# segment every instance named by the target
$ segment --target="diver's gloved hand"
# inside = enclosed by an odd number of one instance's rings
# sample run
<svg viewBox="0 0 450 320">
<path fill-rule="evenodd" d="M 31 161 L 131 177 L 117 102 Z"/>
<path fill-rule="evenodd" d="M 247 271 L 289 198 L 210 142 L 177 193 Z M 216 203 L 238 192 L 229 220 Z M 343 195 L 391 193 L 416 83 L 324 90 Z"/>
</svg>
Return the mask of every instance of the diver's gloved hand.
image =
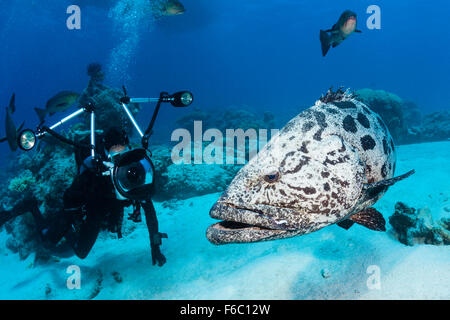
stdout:
<svg viewBox="0 0 450 320">
<path fill-rule="evenodd" d="M 91 159 L 93 167 L 94 170 L 97 175 L 101 175 L 104 173 L 102 172 L 108 171 L 108 169 L 103 162 L 99 157 L 95 157 L 94 159 Z"/>
<path fill-rule="evenodd" d="M 160 248 L 161 243 L 162 245 L 162 238 L 168 238 L 167 234 L 165 233 L 159 233 L 159 232 L 154 235 L 153 236 L 151 240 L 151 244 L 152 264 L 154 265 L 157 263 L 160 267 L 164 265 L 166 261 L 166 260 L 165 256 L 161 253 Z"/>
</svg>

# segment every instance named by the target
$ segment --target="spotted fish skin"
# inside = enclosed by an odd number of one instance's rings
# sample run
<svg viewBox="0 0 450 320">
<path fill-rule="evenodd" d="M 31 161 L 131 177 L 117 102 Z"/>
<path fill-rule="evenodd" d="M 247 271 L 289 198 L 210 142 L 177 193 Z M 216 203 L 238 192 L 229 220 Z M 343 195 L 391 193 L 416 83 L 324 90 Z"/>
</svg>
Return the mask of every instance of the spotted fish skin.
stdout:
<svg viewBox="0 0 450 320">
<path fill-rule="evenodd" d="M 322 99 L 287 123 L 285 127 L 245 166 L 240 170 L 225 192 L 210 211 L 210 215 L 214 218 L 244 224 L 229 230 L 219 223 L 208 228 L 207 236 L 210 241 L 216 244 L 235 242 L 251 242 L 290 237 L 301 234 L 306 234 L 343 220 L 371 206 L 386 192 L 387 188 L 381 189 L 369 196 L 364 190 L 364 185 L 392 178 L 394 174 L 396 161 L 394 142 L 386 126 L 380 116 L 350 94 L 344 93 L 333 99 Z"/>
</svg>

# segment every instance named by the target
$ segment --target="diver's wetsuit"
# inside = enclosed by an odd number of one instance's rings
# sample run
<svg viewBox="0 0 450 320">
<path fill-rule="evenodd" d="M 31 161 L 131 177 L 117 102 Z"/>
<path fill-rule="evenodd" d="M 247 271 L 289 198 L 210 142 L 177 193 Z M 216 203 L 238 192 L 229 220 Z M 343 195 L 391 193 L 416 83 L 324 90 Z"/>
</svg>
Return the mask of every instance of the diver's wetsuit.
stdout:
<svg viewBox="0 0 450 320">
<path fill-rule="evenodd" d="M 121 228 L 124 211 L 124 207 L 133 204 L 127 200 L 117 200 L 115 190 L 110 177 L 97 174 L 89 164 L 92 160 L 88 157 L 84 162 L 84 169 L 74 180 L 72 184 L 64 193 L 64 212 L 60 219 L 53 220 L 46 228 L 42 228 L 42 235 L 44 239 L 56 243 L 64 236 L 71 244 L 77 256 L 83 259 L 87 256 L 94 244 L 102 227 L 108 222 L 108 226 L 110 231 L 118 233 L 119 239 L 121 236 Z M 155 210 L 152 202 L 149 196 L 149 200 L 139 202 L 144 210 L 150 237 L 153 264 L 157 263 L 160 267 L 166 262 L 165 258 L 160 251 L 161 239 L 167 236 L 158 232 L 158 223 Z"/>
<path fill-rule="evenodd" d="M 74 180 L 72 184 L 64 193 L 64 211 L 50 219 L 44 219 L 39 210 L 38 203 L 30 194 L 10 211 L 0 212 L 0 226 L 9 220 L 30 211 L 34 217 L 41 236 L 43 240 L 56 244 L 64 237 L 68 240 L 77 256 L 82 259 L 88 255 L 96 240 L 101 229 L 108 223 L 109 230 L 117 233 L 121 238 L 121 227 L 125 208 L 133 203 L 127 200 L 118 200 L 110 177 L 97 174 L 89 156 L 80 167 L 80 173 Z M 161 266 L 167 261 L 160 251 L 161 239 L 168 236 L 158 232 L 158 222 L 153 204 L 149 194 L 149 199 L 145 201 L 140 201 L 140 205 L 144 209 L 147 227 L 149 232 L 151 246 L 152 262 Z"/>
</svg>

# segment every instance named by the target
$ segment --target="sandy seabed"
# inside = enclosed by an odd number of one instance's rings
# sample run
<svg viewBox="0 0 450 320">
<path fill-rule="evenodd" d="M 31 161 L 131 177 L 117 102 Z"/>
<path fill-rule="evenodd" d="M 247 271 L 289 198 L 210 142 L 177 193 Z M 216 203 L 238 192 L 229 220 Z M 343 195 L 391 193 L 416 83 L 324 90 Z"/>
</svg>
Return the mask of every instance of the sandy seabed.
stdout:
<svg viewBox="0 0 450 320">
<path fill-rule="evenodd" d="M 216 246 L 209 243 L 205 236 L 206 229 L 213 221 L 207 213 L 220 194 L 212 194 L 180 201 L 176 209 L 163 208 L 162 204 L 156 203 L 161 232 L 168 232 L 169 238 L 163 240 L 162 251 L 168 259 L 163 267 L 152 266 L 147 229 L 144 223 L 138 224 L 135 230 L 126 237 L 119 240 L 113 239 L 107 234 L 102 234 L 88 257 L 84 261 L 73 256 L 43 265 L 33 265 L 33 254 L 23 262 L 6 248 L 6 231 L 0 232 L 0 299 L 249 299 L 450 299 L 450 246 L 418 245 L 409 247 L 398 242 L 387 225 L 388 232 L 374 232 L 356 224 L 347 231 L 333 225 L 311 234 L 294 238 L 263 243 Z M 402 146 L 397 147 L 397 175 L 415 168 L 416 174 L 390 188 L 387 193 L 375 206 L 387 218 L 393 214 L 395 202 L 401 201 L 415 208 L 429 207 L 435 220 L 450 214 L 443 209 L 450 208 L 450 141 Z M 66 272 L 69 265 L 78 265 L 81 271 L 81 289 L 68 290 L 66 283 L 69 276 Z"/>
</svg>

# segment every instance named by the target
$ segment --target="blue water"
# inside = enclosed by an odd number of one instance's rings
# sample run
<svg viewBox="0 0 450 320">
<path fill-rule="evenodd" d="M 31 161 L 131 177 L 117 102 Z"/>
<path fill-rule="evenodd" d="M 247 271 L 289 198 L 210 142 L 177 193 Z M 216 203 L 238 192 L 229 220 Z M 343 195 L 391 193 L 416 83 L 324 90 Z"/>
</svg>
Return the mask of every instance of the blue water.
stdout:
<svg viewBox="0 0 450 320">
<path fill-rule="evenodd" d="M 206 108 L 226 108 L 232 105 L 245 105 L 256 110 L 273 110 L 289 119 L 303 106 L 310 106 L 330 85 L 357 88 L 365 87 L 385 89 L 415 102 L 426 112 L 450 107 L 450 92 L 447 87 L 450 70 L 448 55 L 450 32 L 446 23 L 450 6 L 447 1 L 434 1 L 432 6 L 426 1 L 377 1 L 382 13 L 381 30 L 368 30 L 366 26 L 366 9 L 374 1 L 296 1 L 185 0 L 186 14 L 153 22 L 144 16 L 137 27 L 128 34 L 124 30 L 136 21 L 136 17 L 110 15 L 109 11 L 118 1 L 81 1 L 82 30 L 69 31 L 65 25 L 67 5 L 78 1 L 33 1 L 13 0 L 0 4 L 0 39 L 2 46 L 0 53 L 0 99 L 2 106 L 7 103 L 11 92 L 16 92 L 18 109 L 14 119 L 27 119 L 27 126 L 34 126 L 38 120 L 31 108 L 44 106 L 49 97 L 61 90 L 82 91 L 88 80 L 85 70 L 87 64 L 94 61 L 102 62 L 106 69 L 111 60 L 111 52 L 128 38 L 132 37 L 132 47 L 122 54 L 129 57 L 123 74 L 108 74 L 106 83 L 115 86 L 126 85 L 133 96 L 156 96 L 162 90 L 171 91 L 187 88 L 196 94 L 195 106 Z M 333 26 L 342 11 L 349 7 L 358 14 L 359 26 L 363 33 L 353 35 L 325 58 L 321 57 L 317 30 Z M 178 116 L 182 111 L 164 109 L 161 118 L 167 120 Z M 148 112 L 142 112 L 139 117 L 145 120 L 151 114 L 151 106 L 147 107 Z M 105 3 L 99 6 L 85 5 L 94 2 Z M 164 120 L 157 123 L 163 127 Z"/>
<path fill-rule="evenodd" d="M 323 0 L 181 0 L 187 11 L 183 15 L 154 19 L 147 10 L 147 0 L 10 0 L 0 3 L 0 106 L 6 107 L 12 92 L 16 93 L 16 112 L 13 117 L 17 125 L 25 119 L 27 127 L 35 128 L 39 121 L 33 108 L 43 108 L 50 97 L 63 90 L 82 91 L 89 81 L 85 67 L 92 62 L 101 62 L 106 73 L 105 85 L 119 88 L 125 84 L 131 97 L 157 97 L 161 91 L 173 92 L 185 89 L 194 92 L 195 103 L 187 109 L 177 109 L 164 105 L 155 126 L 157 142 L 169 142 L 174 120 L 197 108 L 213 111 L 239 106 L 260 114 L 265 110 L 274 113 L 279 127 L 313 103 L 331 86 L 338 87 L 383 89 L 415 102 L 423 114 L 450 109 L 449 73 L 450 31 L 448 21 L 450 2 L 443 0 L 428 1 L 356 0 L 327 1 Z M 249 261 L 265 270 L 266 262 L 258 263 L 272 255 L 293 252 L 292 265 L 307 264 L 309 256 L 295 256 L 295 248 L 314 250 L 314 244 L 336 236 L 343 246 L 353 245 L 351 232 L 341 238 L 338 228 L 324 231 L 304 240 L 297 238 L 278 247 L 267 244 L 255 244 L 259 249 L 246 261 L 248 246 L 215 249 L 204 238 L 204 229 L 211 223 L 206 211 L 218 197 L 212 195 L 200 200 L 186 200 L 176 217 L 179 224 L 170 225 L 172 210 L 157 205 L 158 213 L 163 212 L 163 231 L 169 231 L 179 243 L 165 247 L 170 263 L 158 277 L 171 279 L 186 267 L 195 285 L 200 272 L 190 266 L 211 258 L 210 281 L 215 279 L 216 269 L 232 275 Z M 434 167 L 445 167 L 445 154 L 440 158 L 433 146 L 412 146 L 402 148 L 401 163 L 406 172 L 413 165 L 425 183 L 411 181 L 380 205 L 388 214 L 402 196 L 414 203 L 414 197 L 420 200 L 419 206 L 429 205 L 433 211 L 444 214 L 443 208 L 446 180 L 436 181 L 441 177 L 448 177 L 448 170 L 429 176 Z M 330 28 L 346 8 L 358 14 L 358 26 L 362 33 L 353 35 L 322 58 L 318 30 Z M 179 252 L 190 251 L 183 247 L 186 222 L 182 214 L 195 216 L 202 224 L 185 233 L 195 241 L 191 262 L 179 256 Z M 66 26 L 66 8 L 73 3 L 81 6 L 82 30 L 68 30 Z M 374 4 L 381 8 L 381 30 L 368 30 L 366 8 Z M 410 252 L 388 236 L 377 234 L 375 238 L 395 258 L 390 248 L 400 248 L 405 256 Z M 218 288 L 226 288 L 213 297 L 243 298 L 233 291 L 239 284 L 227 291 L 229 279 L 218 279 Z M 17 155 L 11 153 L 6 142 L 0 145 L 0 167 L 4 166 Z M 137 120 L 144 128 L 152 115 L 153 107 L 150 103 L 139 113 Z M 166 298 L 178 290 L 175 280 L 155 296 Z M 142 246 L 134 250 L 148 258 L 147 235 L 141 230 Z M 448 264 L 439 248 L 433 248 L 429 257 L 443 257 L 442 271 Z M 228 267 L 217 263 L 236 254 L 240 258 Z M 414 152 L 419 149 L 423 158 L 432 153 L 434 162 L 418 161 Z M 4 136 L 5 111 L 0 108 L 0 137 Z M 48 124 L 56 121 L 76 109 L 49 117 Z M 200 280 L 193 298 L 205 297 Z M 300 293 L 293 295 L 279 295 L 275 289 L 273 298 L 304 297 Z M 101 244 L 108 257 L 118 258 L 111 248 Z M 427 176 L 443 191 L 437 197 Z M 184 289 L 178 297 L 190 299 L 191 289 Z M 150 262 L 139 258 L 136 264 L 143 268 Z M 128 294 L 118 295 L 111 291 L 112 298 L 135 297 Z M 364 233 L 356 233 L 357 241 L 367 240 Z M 411 270 L 412 279 L 421 271 L 417 268 Z M 117 246 L 123 253 L 127 250 L 123 242 Z M 320 259 L 314 263 L 319 271 L 323 264 Z M 363 263 L 373 264 L 369 253 Z M 409 268 L 398 270 L 398 279 Z M 448 290 L 436 297 L 448 297 Z M 410 262 L 421 261 L 411 255 Z M 270 273 L 277 283 L 277 273 Z M 85 264 L 96 263 L 94 257 Z M 257 294 L 243 297 L 261 298 Z M 147 278 L 149 288 L 154 284 Z M 415 195 L 407 198 L 412 189 Z M 124 265 L 122 273 L 130 269 Z M 139 288 L 140 282 L 137 278 L 135 285 Z M 275 267 L 281 260 L 272 263 Z M 146 298 L 155 294 L 151 291 Z"/>
</svg>

